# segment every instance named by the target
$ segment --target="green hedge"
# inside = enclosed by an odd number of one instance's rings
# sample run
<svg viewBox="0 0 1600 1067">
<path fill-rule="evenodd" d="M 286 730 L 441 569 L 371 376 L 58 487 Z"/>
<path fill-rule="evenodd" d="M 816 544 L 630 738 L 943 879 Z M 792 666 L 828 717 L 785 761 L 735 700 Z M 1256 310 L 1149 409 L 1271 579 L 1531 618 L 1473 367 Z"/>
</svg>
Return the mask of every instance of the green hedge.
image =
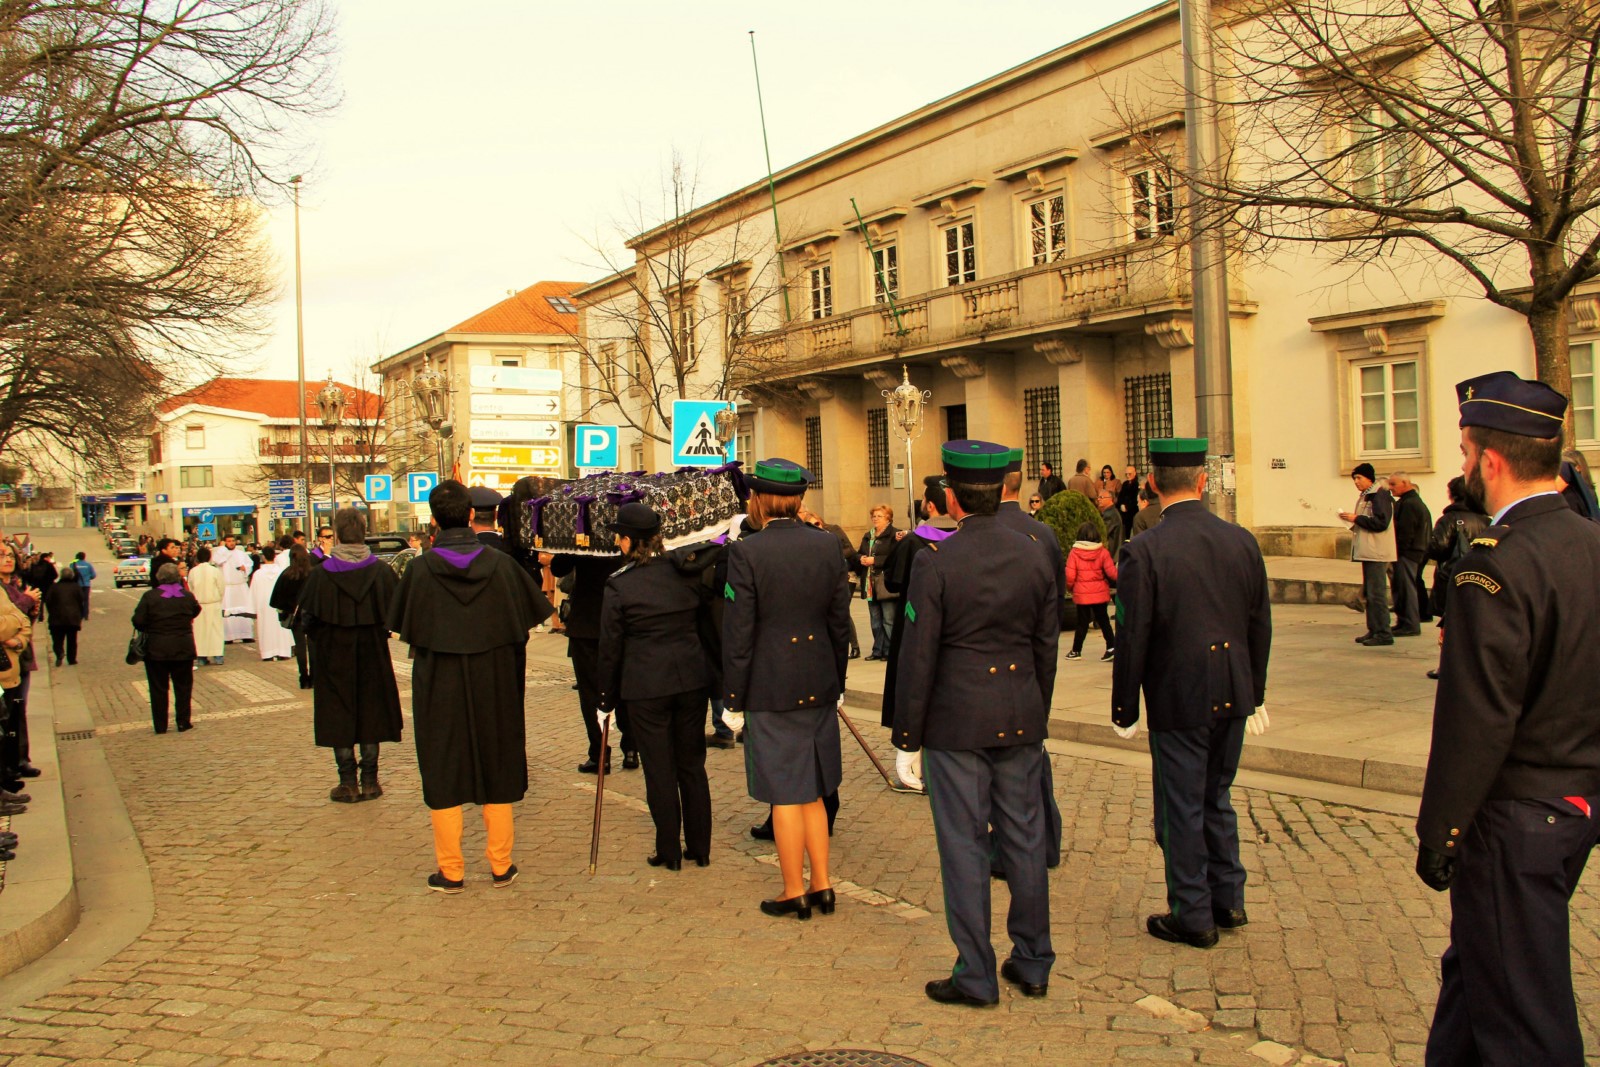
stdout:
<svg viewBox="0 0 1600 1067">
<path fill-rule="evenodd" d="M 1103 544 L 1106 534 L 1103 516 L 1095 505 L 1088 497 L 1074 490 L 1065 490 L 1054 495 L 1045 503 L 1035 517 L 1053 529 L 1065 556 L 1077 540 L 1077 529 L 1087 521 L 1095 526 Z"/>
</svg>

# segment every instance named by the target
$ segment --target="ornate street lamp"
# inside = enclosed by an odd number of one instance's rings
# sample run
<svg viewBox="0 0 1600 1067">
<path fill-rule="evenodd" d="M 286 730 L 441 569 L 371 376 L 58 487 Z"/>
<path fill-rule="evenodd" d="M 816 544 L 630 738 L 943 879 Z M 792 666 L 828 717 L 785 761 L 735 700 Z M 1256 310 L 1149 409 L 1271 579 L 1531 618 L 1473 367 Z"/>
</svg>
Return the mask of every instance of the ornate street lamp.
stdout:
<svg viewBox="0 0 1600 1067">
<path fill-rule="evenodd" d="M 739 418 L 737 410 L 737 395 L 728 401 L 728 407 L 717 411 L 714 417 L 714 432 L 717 439 L 723 447 L 725 453 L 729 444 L 736 437 L 739 424 Z"/>
<path fill-rule="evenodd" d="M 432 368 L 429 357 L 424 355 L 424 369 L 412 379 L 412 391 L 420 407 L 420 416 L 438 436 L 437 474 L 442 479 L 448 476 L 445 467 L 445 441 L 452 435 L 453 429 L 450 419 L 451 382 L 448 374 Z"/>
<path fill-rule="evenodd" d="M 904 439 L 906 454 L 906 486 L 908 494 L 908 515 L 913 521 L 916 516 L 916 495 L 913 484 L 912 461 L 912 443 L 921 433 L 927 401 L 931 398 L 931 392 L 919 389 L 909 382 L 908 368 L 902 365 L 902 382 L 892 390 L 883 390 L 882 394 L 886 400 L 888 421 L 898 436 Z"/>
<path fill-rule="evenodd" d="M 316 403 L 319 409 L 322 426 L 328 431 L 329 468 L 330 472 L 330 527 L 337 508 L 335 474 L 335 433 L 342 420 L 346 404 L 346 393 L 333 382 L 331 368 L 328 373 L 327 384 L 316 394 Z"/>
</svg>

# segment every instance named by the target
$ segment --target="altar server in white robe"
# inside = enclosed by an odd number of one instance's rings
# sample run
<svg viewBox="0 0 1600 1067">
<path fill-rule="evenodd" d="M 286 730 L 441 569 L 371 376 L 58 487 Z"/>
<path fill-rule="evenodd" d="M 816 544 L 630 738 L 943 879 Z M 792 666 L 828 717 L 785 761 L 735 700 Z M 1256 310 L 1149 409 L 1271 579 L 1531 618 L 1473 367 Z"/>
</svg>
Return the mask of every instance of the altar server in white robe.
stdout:
<svg viewBox="0 0 1600 1067">
<path fill-rule="evenodd" d="M 293 653 L 293 636 L 291 631 L 280 625 L 277 611 L 269 605 L 274 588 L 284 568 L 277 560 L 274 546 L 268 544 L 261 549 L 262 562 L 250 582 L 250 593 L 255 619 L 255 631 L 258 650 L 262 660 L 288 659 Z"/>
<path fill-rule="evenodd" d="M 225 537 L 221 548 L 214 550 L 212 560 L 222 573 L 224 584 L 222 607 L 225 640 L 229 642 L 254 640 L 253 608 L 249 588 L 249 579 L 252 562 L 248 554 L 237 545 L 237 538 L 230 534 Z"/>
<path fill-rule="evenodd" d="M 196 562 L 189 575 L 190 590 L 200 604 L 201 612 L 193 624 L 197 663 L 223 663 L 225 641 L 222 608 L 224 584 L 221 572 L 211 561 L 212 551 L 202 546 L 196 553 Z"/>
</svg>

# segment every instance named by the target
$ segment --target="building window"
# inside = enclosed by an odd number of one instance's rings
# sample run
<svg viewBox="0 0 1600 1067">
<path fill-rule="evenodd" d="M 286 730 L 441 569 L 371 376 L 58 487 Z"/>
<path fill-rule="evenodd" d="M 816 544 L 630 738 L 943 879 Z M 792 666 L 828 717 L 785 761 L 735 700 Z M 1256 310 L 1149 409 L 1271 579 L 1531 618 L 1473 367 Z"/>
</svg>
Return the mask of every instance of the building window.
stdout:
<svg viewBox="0 0 1600 1067">
<path fill-rule="evenodd" d="M 897 300 L 900 294 L 898 272 L 898 252 L 896 243 L 886 243 L 872 249 L 874 303 L 885 303 L 892 298 Z"/>
<path fill-rule="evenodd" d="M 821 424 L 819 415 L 805 418 L 806 465 L 814 476 L 813 487 L 821 488 L 824 481 Z"/>
<path fill-rule="evenodd" d="M 890 485 L 890 472 L 887 411 L 882 407 L 874 407 L 867 411 L 868 485 L 874 487 L 885 487 Z"/>
<path fill-rule="evenodd" d="M 1032 265 L 1039 265 L 1066 257 L 1066 227 L 1064 194 L 1057 194 L 1028 204 L 1031 257 Z"/>
<path fill-rule="evenodd" d="M 947 406 L 943 408 L 945 422 L 946 440 L 965 440 L 968 436 L 967 408 L 965 404 Z"/>
<path fill-rule="evenodd" d="M 674 313 L 675 344 L 680 365 L 690 366 L 695 363 L 697 355 L 697 335 L 696 306 L 691 298 L 678 304 Z"/>
<path fill-rule="evenodd" d="M 523 364 L 523 358 L 519 356 L 495 355 L 495 365 L 502 367 L 521 367 Z"/>
<path fill-rule="evenodd" d="M 1569 346 L 1570 360 L 1572 403 L 1576 440 L 1593 441 L 1597 438 L 1595 400 L 1594 343 L 1587 342 Z"/>
<path fill-rule="evenodd" d="M 818 319 L 831 316 L 833 312 L 831 265 L 826 264 L 810 269 L 810 304 L 811 318 Z"/>
<path fill-rule="evenodd" d="M 734 441 L 734 459 L 743 465 L 743 469 L 748 471 L 753 469 L 753 420 L 748 416 L 742 416 L 739 421 Z"/>
<path fill-rule="evenodd" d="M 1041 463 L 1048 462 L 1059 472 L 1061 448 L 1061 422 L 1059 386 L 1024 390 L 1024 466 L 1027 471 L 1036 473 Z"/>
<path fill-rule="evenodd" d="M 209 488 L 213 486 L 213 468 L 209 466 L 179 466 L 179 488 Z"/>
<path fill-rule="evenodd" d="M 1421 449 L 1421 434 L 1418 363 L 1411 359 L 1363 363 L 1353 365 L 1357 447 L 1361 455 L 1403 453 L 1418 454 Z"/>
<path fill-rule="evenodd" d="M 1125 391 L 1126 462 L 1144 474 L 1151 470 L 1148 442 L 1153 438 L 1164 438 L 1173 436 L 1173 418 L 1170 374 L 1156 374 L 1125 378 Z"/>
<path fill-rule="evenodd" d="M 748 290 L 730 285 L 726 288 L 724 298 L 724 337 L 728 350 L 732 350 L 745 335 L 748 329 L 749 299 Z"/>
<path fill-rule="evenodd" d="M 1175 227 L 1175 203 L 1170 174 L 1164 167 L 1153 166 L 1129 173 L 1130 207 L 1133 235 L 1136 240 L 1145 240 L 1174 233 Z"/>
<path fill-rule="evenodd" d="M 977 276 L 976 265 L 975 222 L 968 220 L 945 228 L 943 247 L 946 284 L 953 286 L 975 281 Z"/>
<path fill-rule="evenodd" d="M 615 392 L 617 385 L 618 363 L 618 346 L 616 342 L 607 342 L 600 345 L 598 362 L 601 375 L 606 389 Z"/>
<path fill-rule="evenodd" d="M 1373 107 L 1359 111 L 1354 115 L 1348 130 L 1349 143 L 1348 160 L 1351 192 L 1357 199 L 1382 203 L 1399 203 L 1409 199 L 1412 179 L 1408 145 L 1405 135 L 1398 132 L 1381 109 Z"/>
<path fill-rule="evenodd" d="M 185 427 L 186 449 L 193 451 L 200 451 L 205 449 L 205 427 L 201 425 L 189 425 Z"/>
<path fill-rule="evenodd" d="M 556 312 L 562 314 L 575 314 L 577 310 L 576 306 L 568 297 L 562 296 L 550 296 L 546 295 L 545 299 Z"/>
<path fill-rule="evenodd" d="M 632 363 L 630 388 L 642 390 L 647 386 L 650 369 L 644 346 L 640 341 L 634 341 L 631 345 Z"/>
</svg>

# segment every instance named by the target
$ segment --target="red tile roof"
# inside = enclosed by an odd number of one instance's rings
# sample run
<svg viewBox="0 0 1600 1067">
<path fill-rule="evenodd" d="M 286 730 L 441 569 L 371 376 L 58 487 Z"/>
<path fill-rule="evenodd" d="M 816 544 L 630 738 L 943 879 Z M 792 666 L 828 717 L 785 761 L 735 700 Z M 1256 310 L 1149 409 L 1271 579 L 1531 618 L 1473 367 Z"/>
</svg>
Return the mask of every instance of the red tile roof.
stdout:
<svg viewBox="0 0 1600 1067">
<path fill-rule="evenodd" d="M 298 419 L 297 381 L 218 377 L 166 400 L 158 408 L 165 415 L 189 404 L 263 414 L 273 419 Z M 346 394 L 347 414 L 364 418 L 381 411 L 381 397 L 341 382 L 335 382 Z M 315 396 L 327 384 L 325 380 L 311 381 L 306 381 L 306 409 L 308 421 L 315 423 L 319 416 Z"/>
<path fill-rule="evenodd" d="M 577 331 L 577 311 L 563 312 L 554 306 L 546 297 L 564 298 L 583 287 L 583 283 L 551 281 L 541 281 L 474 315 L 446 332 L 453 333 L 572 335 Z"/>
</svg>

